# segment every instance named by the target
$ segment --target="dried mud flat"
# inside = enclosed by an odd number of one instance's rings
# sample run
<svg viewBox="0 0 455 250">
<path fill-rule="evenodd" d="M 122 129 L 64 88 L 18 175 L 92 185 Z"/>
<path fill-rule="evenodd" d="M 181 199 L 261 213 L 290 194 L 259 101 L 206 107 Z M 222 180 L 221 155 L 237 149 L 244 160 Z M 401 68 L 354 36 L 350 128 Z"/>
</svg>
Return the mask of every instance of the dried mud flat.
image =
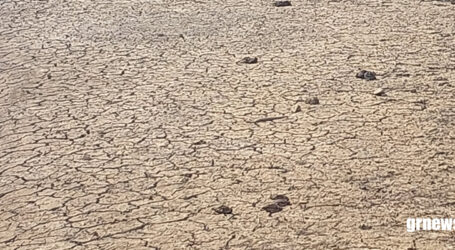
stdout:
<svg viewBox="0 0 455 250">
<path fill-rule="evenodd" d="M 0 249 L 448 249 L 455 246 L 454 233 L 441 231 L 406 233 L 406 217 L 453 217 L 455 205 L 454 143 L 455 139 L 455 5 L 447 1 L 292 1 L 292 6 L 275 7 L 271 1 L 184 1 L 96 1 L 80 0 L 18 1 L 2 0 L 0 6 Z M 375 71 L 377 80 L 367 81 L 355 77 L 360 69 Z M 258 57 L 257 63 L 237 63 L 246 57 Z"/>
</svg>

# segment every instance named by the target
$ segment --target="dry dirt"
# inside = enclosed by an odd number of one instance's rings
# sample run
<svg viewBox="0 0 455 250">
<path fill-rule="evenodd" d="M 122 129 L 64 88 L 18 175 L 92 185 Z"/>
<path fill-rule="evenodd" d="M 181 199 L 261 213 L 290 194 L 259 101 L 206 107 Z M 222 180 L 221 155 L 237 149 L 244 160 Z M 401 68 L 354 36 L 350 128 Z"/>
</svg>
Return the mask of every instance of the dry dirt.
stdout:
<svg viewBox="0 0 455 250">
<path fill-rule="evenodd" d="M 406 232 L 406 217 L 454 217 L 455 195 L 454 143 L 455 139 L 455 5 L 448 2 L 408 0 L 292 1 L 291 7 L 274 7 L 272 1 L 260 0 L 141 0 L 124 1 L 72 0 L 1 0 L 0 5 L 0 249 L 449 249 L 455 247 L 455 232 Z M 262 208 L 273 203 L 271 196 L 285 195 L 291 204 L 270 215 Z M 376 71 L 378 80 L 367 81 L 354 77 L 360 69 Z M 246 56 L 259 58 L 256 64 L 237 63 Z M 310 104 L 306 99 L 317 96 L 320 104 Z M 372 94 L 379 88 L 386 90 L 382 97 Z M 217 214 L 215 210 L 228 212 L 231 208 L 233 214 Z"/>
</svg>

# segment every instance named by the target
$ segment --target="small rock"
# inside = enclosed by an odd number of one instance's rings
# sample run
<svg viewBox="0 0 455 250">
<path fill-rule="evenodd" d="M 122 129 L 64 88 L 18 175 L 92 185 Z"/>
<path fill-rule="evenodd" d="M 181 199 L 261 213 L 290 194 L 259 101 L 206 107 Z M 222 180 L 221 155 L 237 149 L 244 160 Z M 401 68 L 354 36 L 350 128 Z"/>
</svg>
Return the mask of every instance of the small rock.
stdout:
<svg viewBox="0 0 455 250">
<path fill-rule="evenodd" d="M 274 6 L 278 7 L 282 7 L 291 6 L 291 2 L 289 1 L 276 1 L 274 4 Z"/>
<path fill-rule="evenodd" d="M 302 110 L 300 106 L 301 105 L 297 105 L 294 112 L 297 113 L 302 111 Z"/>
<path fill-rule="evenodd" d="M 218 207 L 213 209 L 217 214 L 232 214 L 232 210 L 231 208 L 224 205 L 222 205 Z"/>
<path fill-rule="evenodd" d="M 377 96 L 383 96 L 385 94 L 385 90 L 383 88 L 379 88 L 375 90 L 373 94 Z"/>
<path fill-rule="evenodd" d="M 271 199 L 274 200 L 289 200 L 289 198 L 287 196 L 283 195 L 275 195 L 277 196 L 272 196 Z"/>
<path fill-rule="evenodd" d="M 307 104 L 314 105 L 320 104 L 319 103 L 319 99 L 316 97 L 308 97 L 310 98 L 306 98 L 304 102 Z"/>
<path fill-rule="evenodd" d="M 364 77 L 364 75 L 366 71 L 365 70 L 361 70 L 360 72 L 356 74 L 356 78 L 360 78 L 363 79 Z"/>
<path fill-rule="evenodd" d="M 291 204 L 288 197 L 284 195 L 275 195 L 277 196 L 272 196 L 271 199 L 275 202 L 262 208 L 263 210 L 267 211 L 271 216 L 274 212 L 275 213 L 282 211 L 284 207 L 291 205 Z"/>
<path fill-rule="evenodd" d="M 372 226 L 370 226 L 362 224 L 359 228 L 362 230 L 368 230 L 372 229 Z"/>
<path fill-rule="evenodd" d="M 284 195 L 278 195 L 271 198 L 271 199 L 275 201 L 275 205 L 276 204 L 281 207 L 283 207 L 291 205 L 291 204 L 288 197 Z"/>
<path fill-rule="evenodd" d="M 364 79 L 368 81 L 371 80 L 376 80 L 376 74 L 373 72 L 367 71 L 366 73 L 365 71 L 364 78 Z"/>
<path fill-rule="evenodd" d="M 283 208 L 284 207 L 289 206 L 291 205 L 290 201 L 286 200 L 278 200 L 280 201 L 276 201 L 276 204 L 281 207 Z"/>
<path fill-rule="evenodd" d="M 256 57 L 247 57 L 243 58 L 241 61 L 240 59 L 240 63 L 249 64 L 254 64 L 258 62 L 258 58 Z"/>
<path fill-rule="evenodd" d="M 275 203 L 268 205 L 262 208 L 264 210 L 270 214 L 271 216 L 274 212 L 275 213 L 282 211 L 283 208 L 277 204 Z"/>
<path fill-rule="evenodd" d="M 359 78 L 367 80 L 376 80 L 376 76 L 375 72 L 363 70 L 360 71 L 360 72 L 356 74 L 356 78 Z"/>
</svg>

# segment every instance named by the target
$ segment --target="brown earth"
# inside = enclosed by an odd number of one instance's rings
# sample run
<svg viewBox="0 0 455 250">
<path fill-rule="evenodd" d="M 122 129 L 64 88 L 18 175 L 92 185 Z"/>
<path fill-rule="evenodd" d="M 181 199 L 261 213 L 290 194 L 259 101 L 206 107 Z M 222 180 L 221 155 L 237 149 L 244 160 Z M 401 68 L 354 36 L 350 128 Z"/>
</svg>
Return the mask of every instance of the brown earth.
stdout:
<svg viewBox="0 0 455 250">
<path fill-rule="evenodd" d="M 405 226 L 407 217 L 455 217 L 454 155 L 455 143 L 455 5 L 448 2 L 407 0 L 293 1 L 290 7 L 274 7 L 272 1 L 246 0 L 173 0 L 92 1 L 86 0 L 2 0 L 0 4 L 0 249 L 449 249 L 455 247 L 455 233 L 441 231 L 408 233 Z M 270 215 L 262 208 L 273 203 L 271 196 L 285 195 L 291 204 Z M 376 71 L 378 80 L 367 81 L 354 77 L 360 69 Z M 259 57 L 256 64 L 237 63 L 246 56 Z M 309 97 L 318 97 L 319 104 L 306 103 Z M 382 97 L 373 94 L 378 87 L 386 91 Z"/>
</svg>

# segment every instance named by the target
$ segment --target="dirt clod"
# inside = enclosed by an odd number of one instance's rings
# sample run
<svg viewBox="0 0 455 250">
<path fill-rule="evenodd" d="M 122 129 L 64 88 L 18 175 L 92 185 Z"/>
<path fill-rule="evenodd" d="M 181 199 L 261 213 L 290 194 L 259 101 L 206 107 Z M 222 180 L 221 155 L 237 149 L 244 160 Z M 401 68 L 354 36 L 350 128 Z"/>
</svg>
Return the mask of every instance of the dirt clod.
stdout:
<svg viewBox="0 0 455 250">
<path fill-rule="evenodd" d="M 192 144 L 195 145 L 202 145 L 207 143 L 203 140 L 200 140 Z"/>
</svg>

